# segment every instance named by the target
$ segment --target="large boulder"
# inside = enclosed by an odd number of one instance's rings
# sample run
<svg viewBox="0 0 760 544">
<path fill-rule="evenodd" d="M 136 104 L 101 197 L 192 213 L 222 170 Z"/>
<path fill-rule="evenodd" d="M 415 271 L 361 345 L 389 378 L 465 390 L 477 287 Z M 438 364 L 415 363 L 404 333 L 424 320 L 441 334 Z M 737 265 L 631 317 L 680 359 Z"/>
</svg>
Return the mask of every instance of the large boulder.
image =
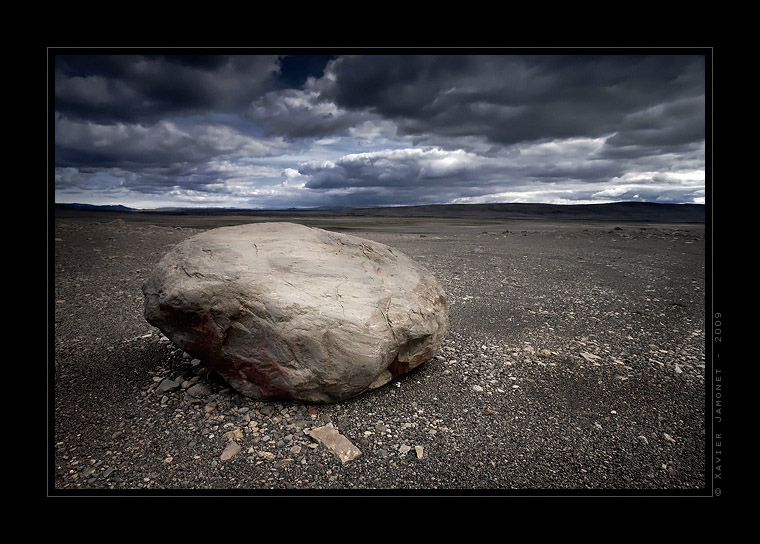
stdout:
<svg viewBox="0 0 760 544">
<path fill-rule="evenodd" d="M 261 399 L 290 399 L 311 402 L 336 402 L 378 386 L 434 357 L 448 328 L 448 310 L 445 294 L 431 273 L 394 248 L 362 238 L 289 223 L 275 222 L 217 228 L 192 237 L 174 247 L 158 264 L 143 285 L 145 318 L 184 350 L 214 368 L 230 385 L 245 395 Z"/>
</svg>

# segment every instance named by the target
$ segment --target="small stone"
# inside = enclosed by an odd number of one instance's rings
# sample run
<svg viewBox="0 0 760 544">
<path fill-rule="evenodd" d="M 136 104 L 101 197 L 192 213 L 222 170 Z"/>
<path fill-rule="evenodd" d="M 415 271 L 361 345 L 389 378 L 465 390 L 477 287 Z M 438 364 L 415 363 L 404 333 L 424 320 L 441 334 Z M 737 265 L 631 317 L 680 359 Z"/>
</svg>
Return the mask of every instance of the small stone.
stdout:
<svg viewBox="0 0 760 544">
<path fill-rule="evenodd" d="M 641 435 L 636 438 L 645 445 L 648 445 L 648 440 L 645 436 Z"/>
<path fill-rule="evenodd" d="M 240 429 L 236 428 L 235 429 L 224 433 L 223 437 L 226 439 L 234 441 L 237 440 L 242 440 L 243 436 L 242 432 Z"/>
<path fill-rule="evenodd" d="M 161 383 L 157 386 L 156 391 L 160 393 L 170 392 L 179 388 L 181 384 L 181 380 L 174 380 L 166 378 L 161 381 Z"/>
<path fill-rule="evenodd" d="M 483 392 L 483 388 L 482 387 L 478 385 L 474 385 L 472 388 L 473 391 L 476 392 Z"/>
<path fill-rule="evenodd" d="M 418 460 L 423 458 L 423 453 L 424 447 L 419 445 L 414 447 Z"/>
<path fill-rule="evenodd" d="M 675 443 L 675 441 L 672 437 L 672 436 L 667 433 L 663 433 L 664 438 L 669 442 L 674 443 Z"/>
<path fill-rule="evenodd" d="M 271 461 L 275 459 L 275 455 L 273 453 L 265 451 L 257 451 L 258 455 L 262 458 L 266 460 Z"/>
<path fill-rule="evenodd" d="M 228 460 L 238 453 L 242 447 L 233 440 L 228 443 L 221 455 L 220 458 L 221 461 L 225 461 Z"/>
<path fill-rule="evenodd" d="M 674 369 L 676 373 L 676 374 L 680 374 L 683 372 L 681 367 L 677 364 L 674 365 Z"/>
<path fill-rule="evenodd" d="M 361 451 L 343 435 L 339 433 L 331 422 L 323 426 L 311 429 L 308 433 L 310 437 L 316 440 L 326 447 L 340 459 L 343 464 L 355 459 L 362 455 Z"/>
<path fill-rule="evenodd" d="M 399 451 L 400 455 L 404 455 L 407 453 L 411 450 L 411 447 L 405 444 L 403 444 L 399 447 Z"/>
<path fill-rule="evenodd" d="M 210 388 L 206 385 L 202 383 L 197 383 L 186 390 L 188 394 L 193 397 L 197 397 L 206 396 L 210 394 L 211 392 Z"/>
</svg>

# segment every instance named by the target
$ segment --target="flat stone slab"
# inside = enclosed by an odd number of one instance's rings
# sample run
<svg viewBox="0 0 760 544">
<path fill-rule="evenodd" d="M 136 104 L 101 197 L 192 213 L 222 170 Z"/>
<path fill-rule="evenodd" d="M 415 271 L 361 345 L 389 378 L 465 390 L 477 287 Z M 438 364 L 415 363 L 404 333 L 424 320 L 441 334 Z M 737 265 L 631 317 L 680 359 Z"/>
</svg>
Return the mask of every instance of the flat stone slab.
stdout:
<svg viewBox="0 0 760 544">
<path fill-rule="evenodd" d="M 343 464 L 359 457 L 363 454 L 353 443 L 344 436 L 330 423 L 321 427 L 313 428 L 308 432 L 308 435 L 323 445 L 338 457 Z"/>
<path fill-rule="evenodd" d="M 220 456 L 220 460 L 224 461 L 228 460 L 237 454 L 241 450 L 241 446 L 233 440 L 229 442 Z"/>
</svg>

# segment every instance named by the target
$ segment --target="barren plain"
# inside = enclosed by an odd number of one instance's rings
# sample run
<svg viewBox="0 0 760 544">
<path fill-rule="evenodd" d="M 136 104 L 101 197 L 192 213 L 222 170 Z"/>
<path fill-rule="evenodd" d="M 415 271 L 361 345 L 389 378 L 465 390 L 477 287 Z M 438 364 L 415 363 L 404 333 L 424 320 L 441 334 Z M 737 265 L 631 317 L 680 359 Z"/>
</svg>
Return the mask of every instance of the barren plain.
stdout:
<svg viewBox="0 0 760 544">
<path fill-rule="evenodd" d="M 117 213 L 59 210 L 50 226 L 48 494 L 270 494 L 303 495 L 347 494 L 502 495 L 563 494 L 704 494 L 706 490 L 705 223 L 555 218 L 313 215 L 264 217 Z M 341 403 L 325 405 L 260 401 L 242 397 L 199 361 L 182 352 L 143 318 L 142 281 L 171 246 L 207 228 L 260 220 L 286 220 L 349 233 L 390 245 L 431 270 L 447 293 L 451 325 L 440 355 L 383 387 Z M 362 452 L 359 458 L 345 463 L 307 433 L 312 429 L 330 423 Z"/>
</svg>

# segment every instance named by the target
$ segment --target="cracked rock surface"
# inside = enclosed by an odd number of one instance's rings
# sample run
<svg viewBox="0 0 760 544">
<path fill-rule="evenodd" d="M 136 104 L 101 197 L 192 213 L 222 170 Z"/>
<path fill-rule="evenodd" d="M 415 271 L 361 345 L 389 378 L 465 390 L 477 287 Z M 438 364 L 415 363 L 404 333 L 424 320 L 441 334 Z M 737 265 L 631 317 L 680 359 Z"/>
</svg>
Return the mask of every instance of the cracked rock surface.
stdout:
<svg viewBox="0 0 760 544">
<path fill-rule="evenodd" d="M 231 386 L 251 398 L 324 402 L 337 402 L 378 386 L 436 356 L 449 324 L 445 294 L 432 274 L 398 250 L 367 239 L 286 222 L 267 222 L 212 229 L 177 244 L 158 264 L 143 285 L 146 319 L 165 333 L 178 346 L 215 369 Z"/>
</svg>

